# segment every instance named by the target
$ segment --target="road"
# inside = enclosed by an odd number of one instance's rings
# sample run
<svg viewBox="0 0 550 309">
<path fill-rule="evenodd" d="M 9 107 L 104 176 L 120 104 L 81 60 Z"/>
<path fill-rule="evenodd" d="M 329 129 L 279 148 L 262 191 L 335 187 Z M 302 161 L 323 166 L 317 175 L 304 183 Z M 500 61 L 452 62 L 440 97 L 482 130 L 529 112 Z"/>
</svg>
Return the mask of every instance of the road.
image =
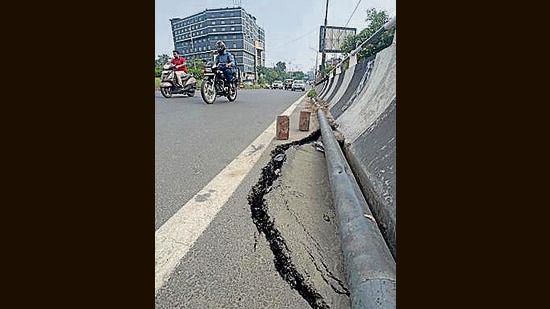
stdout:
<svg viewBox="0 0 550 309">
<path fill-rule="evenodd" d="M 230 102 L 224 97 L 219 97 L 214 104 L 204 104 L 197 90 L 195 97 L 175 96 L 169 99 L 163 98 L 159 91 L 155 93 L 155 230 L 159 227 L 224 168 L 263 131 L 285 110 L 304 93 L 279 90 L 240 90 L 236 102 Z"/>
<path fill-rule="evenodd" d="M 323 154 L 311 146 L 305 145 L 286 151 L 289 161 L 281 168 L 282 176 L 265 195 L 265 208 L 270 217 L 263 221 L 252 217 L 248 198 L 258 182 L 263 168 L 271 159 L 271 149 L 288 141 L 272 141 L 274 134 L 273 123 L 278 115 L 293 107 L 301 108 L 300 102 L 305 92 L 277 90 L 241 90 L 235 102 L 228 102 L 226 98 L 220 98 L 212 105 L 204 104 L 198 92 L 194 98 L 182 97 L 165 98 L 155 92 L 155 272 L 155 308 L 349 308 L 349 303 L 335 218 L 331 203 Z"/>
</svg>

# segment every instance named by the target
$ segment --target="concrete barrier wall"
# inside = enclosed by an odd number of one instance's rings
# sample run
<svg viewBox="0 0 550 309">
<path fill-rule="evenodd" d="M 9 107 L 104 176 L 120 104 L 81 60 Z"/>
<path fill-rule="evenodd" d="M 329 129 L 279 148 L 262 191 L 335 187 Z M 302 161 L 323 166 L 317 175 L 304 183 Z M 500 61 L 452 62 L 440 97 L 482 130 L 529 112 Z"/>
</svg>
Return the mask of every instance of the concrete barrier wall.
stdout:
<svg viewBox="0 0 550 309">
<path fill-rule="evenodd" d="M 328 98 L 330 98 L 335 90 L 337 85 L 338 85 L 340 80 L 341 80 L 342 74 L 340 73 L 334 73 L 336 74 L 332 77 L 328 88 L 325 92 L 321 97 L 322 100 L 327 101 L 328 101 Z"/>
<path fill-rule="evenodd" d="M 326 84 L 324 88 L 320 94 L 319 97 L 322 98 L 326 95 L 327 92 L 331 89 L 332 85 L 334 79 L 332 75 L 331 78 L 324 84 Z"/>
<path fill-rule="evenodd" d="M 341 72 L 338 68 L 337 71 L 337 77 L 334 82 L 331 91 L 327 93 L 326 97 L 324 99 L 327 101 L 332 101 L 335 96 L 340 89 L 343 88 L 342 85 L 345 78 L 346 72 Z M 346 74 L 349 75 L 351 74 Z"/>
<path fill-rule="evenodd" d="M 337 98 L 331 102 L 330 111 L 333 117 L 337 118 L 354 102 L 358 95 L 363 90 L 369 75 L 372 69 L 374 61 L 374 56 L 360 63 L 355 66 L 348 69 L 349 72 L 352 77 L 350 81 L 347 85 L 347 87 L 340 87 L 344 90 L 343 94 L 339 99 Z"/>
<path fill-rule="evenodd" d="M 336 92 L 335 90 L 334 95 L 332 98 L 328 98 L 328 101 L 334 102 L 338 102 L 346 90 L 350 87 L 350 83 L 352 79 L 355 72 L 354 71 L 352 67 L 356 65 L 356 61 L 349 61 L 353 63 L 354 64 L 351 64 L 349 69 L 345 70 L 342 74 L 343 74 L 343 78 L 340 81 L 342 82 L 337 85 L 336 86 Z M 342 87 L 342 85 L 349 85 L 346 87 Z M 357 58 L 354 55 L 353 58 Z"/>
<path fill-rule="evenodd" d="M 319 97 L 320 95 L 324 90 L 327 85 L 327 81 L 323 82 L 317 85 L 314 85 L 313 87 L 318 95 Z"/>
<path fill-rule="evenodd" d="M 346 71 L 335 73 L 329 80 L 324 83 L 321 98 L 328 105 L 329 109 L 345 139 L 344 152 L 349 163 L 353 170 L 359 184 L 392 254 L 396 259 L 396 190 L 395 178 L 396 172 L 396 127 L 395 123 L 396 115 L 396 45 L 394 36 L 393 44 L 378 53 L 372 58 L 360 63 L 351 65 Z"/>
</svg>

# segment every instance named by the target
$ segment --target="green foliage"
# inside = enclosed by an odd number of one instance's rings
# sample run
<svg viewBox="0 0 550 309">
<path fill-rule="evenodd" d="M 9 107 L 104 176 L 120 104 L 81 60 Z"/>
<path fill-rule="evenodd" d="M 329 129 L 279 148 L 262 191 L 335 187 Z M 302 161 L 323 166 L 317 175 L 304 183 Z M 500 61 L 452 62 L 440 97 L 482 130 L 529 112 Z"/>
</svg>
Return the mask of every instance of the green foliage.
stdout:
<svg viewBox="0 0 550 309">
<path fill-rule="evenodd" d="M 359 45 L 358 40 L 359 39 L 358 35 L 349 35 L 345 37 L 341 47 L 342 52 L 347 55 L 348 54 L 352 51 Z"/>
<path fill-rule="evenodd" d="M 316 97 L 317 95 L 317 93 L 315 89 L 310 89 L 307 94 L 307 97 L 312 98 Z"/>
<path fill-rule="evenodd" d="M 304 79 L 305 75 L 303 72 L 299 71 L 292 71 L 294 72 L 289 72 L 286 76 L 286 78 L 299 79 Z"/>
<path fill-rule="evenodd" d="M 260 66 L 257 67 L 257 71 L 259 76 L 259 84 L 267 84 L 271 85 L 276 79 L 282 81 L 289 78 L 296 79 L 305 79 L 305 73 L 300 71 L 286 72 L 286 64 L 283 62 L 278 62 L 275 67 L 271 68 Z"/>
<path fill-rule="evenodd" d="M 155 77 L 160 77 L 162 69 L 162 66 L 167 63 L 170 59 L 169 55 L 163 54 L 162 55 L 158 55 L 157 59 L 155 59 Z"/>
<path fill-rule="evenodd" d="M 189 69 L 192 68 L 199 68 L 202 70 L 205 64 L 205 62 L 199 58 L 195 57 L 191 58 L 193 59 L 188 59 L 187 61 L 187 65 Z"/>
<path fill-rule="evenodd" d="M 264 85 L 262 84 L 267 84 L 269 83 L 266 78 L 265 76 L 261 76 L 260 74 L 260 78 L 258 80 L 259 84 Z"/>
<path fill-rule="evenodd" d="M 287 63 L 283 62 L 280 61 L 276 63 L 275 68 L 276 70 L 282 74 L 282 73 L 286 72 L 286 64 Z"/>
<path fill-rule="evenodd" d="M 257 72 L 259 76 L 259 82 L 262 83 L 269 83 L 276 79 L 276 72 L 272 69 L 266 67 L 260 66 L 257 67 Z"/>
<path fill-rule="evenodd" d="M 199 80 L 203 78 L 204 74 L 202 68 L 188 68 L 188 73 L 193 75 L 195 78 L 195 79 Z"/>
<path fill-rule="evenodd" d="M 159 90 L 160 80 L 160 78 L 155 78 L 155 90 Z"/>
<path fill-rule="evenodd" d="M 155 59 L 155 67 L 161 67 L 167 62 L 170 60 L 170 56 L 169 56 L 166 54 L 161 54 L 163 55 L 158 55 L 157 59 Z"/>
<path fill-rule="evenodd" d="M 193 74 L 194 77 L 198 80 L 202 80 L 203 76 L 204 76 L 203 71 L 203 67 L 204 69 L 205 62 L 200 59 L 200 58 L 193 57 L 192 59 L 187 60 L 188 73 Z"/>
<path fill-rule="evenodd" d="M 369 25 L 357 35 L 351 35 L 346 37 L 341 47 L 344 54 L 347 55 L 358 46 L 369 38 L 386 23 L 389 21 L 389 15 L 384 11 L 377 11 L 375 8 L 367 9 L 367 16 L 365 20 Z M 358 59 L 362 59 L 370 56 L 385 48 L 391 44 L 395 30 L 395 28 L 385 32 L 372 44 L 367 44 L 358 54 Z"/>
</svg>

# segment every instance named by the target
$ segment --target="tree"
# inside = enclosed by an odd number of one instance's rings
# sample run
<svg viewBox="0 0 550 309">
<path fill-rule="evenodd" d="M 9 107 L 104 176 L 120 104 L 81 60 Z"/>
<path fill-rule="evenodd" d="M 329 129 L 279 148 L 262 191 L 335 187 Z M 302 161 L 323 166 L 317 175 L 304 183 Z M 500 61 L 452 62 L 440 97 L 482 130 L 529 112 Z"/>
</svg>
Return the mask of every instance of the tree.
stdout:
<svg viewBox="0 0 550 309">
<path fill-rule="evenodd" d="M 290 72 L 286 72 L 286 64 L 280 61 L 272 68 L 261 66 L 257 66 L 257 71 L 259 78 L 259 83 L 262 84 L 266 83 L 269 84 L 273 83 L 276 80 L 283 80 L 287 78 L 304 79 L 305 73 L 298 71 Z"/>
<path fill-rule="evenodd" d="M 163 55 L 158 55 L 157 59 L 155 59 L 155 67 L 162 67 L 165 63 L 169 61 L 170 57 L 166 54 L 161 54 Z"/>
<path fill-rule="evenodd" d="M 283 80 L 285 76 L 286 72 L 285 73 L 286 68 L 285 64 L 282 62 L 278 62 L 276 66 L 272 68 L 265 67 L 261 66 L 258 66 L 257 69 L 258 74 L 262 77 L 261 82 L 265 82 L 271 84 L 273 81 L 278 80 Z"/>
<path fill-rule="evenodd" d="M 278 61 L 276 65 L 275 63 L 275 67 L 279 73 L 281 73 L 282 76 L 286 71 L 286 63 L 279 61 L 279 63 Z"/>
<path fill-rule="evenodd" d="M 263 66 L 257 66 L 257 71 L 259 78 L 258 82 L 261 84 L 267 83 L 271 83 L 273 81 L 271 80 L 272 74 L 269 73 L 273 70 Z"/>
<path fill-rule="evenodd" d="M 369 25 L 357 35 L 350 35 L 345 38 L 341 48 L 343 53 L 346 55 L 352 51 L 358 46 L 369 38 L 386 23 L 389 21 L 389 15 L 384 11 L 378 11 L 374 8 L 366 10 L 367 16 L 365 20 Z M 363 47 L 363 48 L 358 54 L 358 59 L 362 59 L 370 56 L 385 48 L 391 44 L 395 30 L 395 28 L 388 31 L 384 32 L 376 41 Z"/>
<path fill-rule="evenodd" d="M 305 75 L 303 72 L 299 71 L 292 71 L 294 72 L 289 72 L 288 78 L 298 79 L 299 80 L 303 80 Z"/>
</svg>

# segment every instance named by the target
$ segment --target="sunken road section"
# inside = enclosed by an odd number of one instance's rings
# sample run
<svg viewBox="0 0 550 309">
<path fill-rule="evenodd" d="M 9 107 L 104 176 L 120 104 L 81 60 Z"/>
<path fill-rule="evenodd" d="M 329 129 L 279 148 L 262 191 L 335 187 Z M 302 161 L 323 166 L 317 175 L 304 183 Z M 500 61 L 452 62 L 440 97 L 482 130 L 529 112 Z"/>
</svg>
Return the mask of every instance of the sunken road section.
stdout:
<svg viewBox="0 0 550 309">
<path fill-rule="evenodd" d="M 279 177 L 281 168 L 286 159 L 285 152 L 292 146 L 297 146 L 311 143 L 319 139 L 321 133 L 318 129 L 305 138 L 285 144 L 279 145 L 271 151 L 271 159 L 267 165 L 262 168 L 261 175 L 258 182 L 251 190 L 248 196 L 248 201 L 250 206 L 252 219 L 259 233 L 264 235 L 274 255 L 274 261 L 275 267 L 281 277 L 307 301 L 312 308 L 331 308 L 320 294 L 312 285 L 308 284 L 303 274 L 299 272 L 291 257 L 289 248 L 279 229 L 275 225 L 274 219 L 270 217 L 264 196 L 270 191 L 275 180 Z M 342 286 L 343 291 L 339 292 L 349 296 L 349 292 L 346 288 Z"/>
</svg>

